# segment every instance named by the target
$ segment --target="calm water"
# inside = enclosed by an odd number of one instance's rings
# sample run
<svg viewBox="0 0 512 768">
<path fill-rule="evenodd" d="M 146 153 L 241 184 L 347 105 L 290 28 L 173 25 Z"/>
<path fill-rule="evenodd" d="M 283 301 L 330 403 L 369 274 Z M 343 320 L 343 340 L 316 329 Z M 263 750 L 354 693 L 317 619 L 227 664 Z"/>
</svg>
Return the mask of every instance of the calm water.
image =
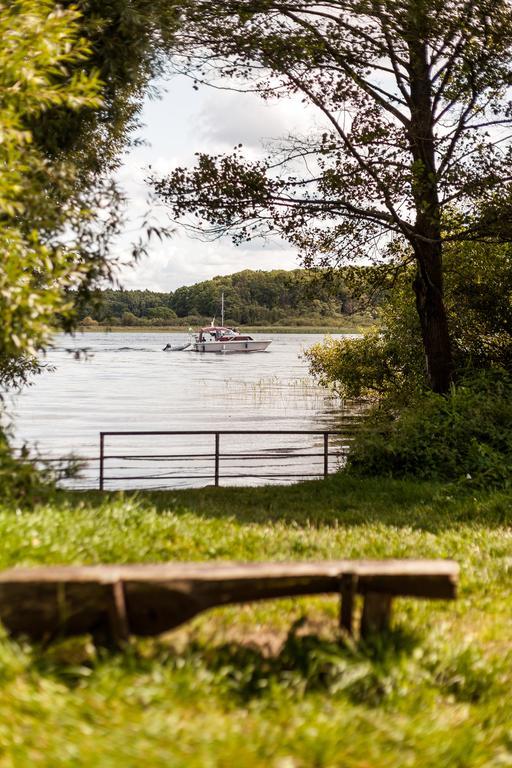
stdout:
<svg viewBox="0 0 512 768">
<path fill-rule="evenodd" d="M 178 344 L 188 340 L 186 334 L 141 332 L 121 333 L 81 333 L 75 339 L 58 338 L 46 361 L 56 369 L 38 376 L 33 386 L 14 398 L 12 404 L 16 441 L 36 447 L 41 455 L 53 458 L 71 454 L 89 459 L 79 479 L 72 482 L 77 487 L 98 487 L 99 431 L 152 430 L 253 430 L 336 429 L 345 419 L 350 422 L 351 412 L 341 410 L 341 403 L 311 381 L 301 351 L 324 337 L 307 334 L 254 334 L 254 338 L 271 338 L 273 342 L 266 353 L 215 355 L 190 352 L 162 352 L 166 343 Z M 106 488 L 133 487 L 184 487 L 213 483 L 213 436 L 134 437 L 106 437 Z M 221 484 L 256 484 L 269 481 L 283 482 L 285 473 L 304 476 L 321 473 L 324 464 L 321 456 L 322 438 L 293 436 L 221 436 Z M 88 359 L 77 359 L 67 350 L 88 348 Z"/>
</svg>

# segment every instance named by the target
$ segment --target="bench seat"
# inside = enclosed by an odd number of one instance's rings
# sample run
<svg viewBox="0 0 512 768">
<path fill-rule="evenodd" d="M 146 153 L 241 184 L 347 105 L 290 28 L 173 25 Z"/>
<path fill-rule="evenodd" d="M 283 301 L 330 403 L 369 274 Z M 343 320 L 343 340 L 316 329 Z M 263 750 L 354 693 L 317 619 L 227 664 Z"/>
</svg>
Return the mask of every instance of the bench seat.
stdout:
<svg viewBox="0 0 512 768">
<path fill-rule="evenodd" d="M 21 567 L 0 572 L 0 620 L 9 632 L 39 640 L 68 635 L 107 632 L 117 644 L 124 642 L 132 635 L 156 635 L 178 626 L 211 607 L 291 596 L 336 593 L 341 595 L 340 625 L 349 633 L 353 632 L 354 603 L 358 594 L 364 599 L 360 633 L 364 636 L 388 627 L 392 598 L 399 597 L 455 599 L 459 568 L 452 560 L 345 560 L 309 562 L 229 563 L 214 562 L 119 565 Z"/>
</svg>

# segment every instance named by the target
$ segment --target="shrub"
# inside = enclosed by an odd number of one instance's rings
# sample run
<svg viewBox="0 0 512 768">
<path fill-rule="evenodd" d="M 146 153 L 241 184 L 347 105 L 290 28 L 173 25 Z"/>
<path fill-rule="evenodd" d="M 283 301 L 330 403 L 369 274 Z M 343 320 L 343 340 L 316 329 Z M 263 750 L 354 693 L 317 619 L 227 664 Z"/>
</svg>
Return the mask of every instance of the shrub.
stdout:
<svg viewBox="0 0 512 768">
<path fill-rule="evenodd" d="M 363 475 L 384 475 L 396 477 L 413 476 L 420 479 L 467 480 L 477 485 L 498 487 L 509 484 L 512 478 L 512 376 L 503 370 L 495 369 L 468 375 L 445 396 L 430 392 L 414 396 L 407 406 L 398 409 L 388 405 L 374 408 L 354 442 L 347 463 L 348 471 Z"/>
<path fill-rule="evenodd" d="M 360 338 L 327 339 L 323 344 L 315 344 L 306 353 L 312 374 L 322 383 L 332 386 L 342 397 L 405 400 L 428 388 L 421 335 L 411 283 L 414 277 L 413 269 L 405 268 L 388 288 L 381 308 L 378 330 L 370 329 Z M 512 247 L 471 244 L 448 248 L 445 260 L 445 297 L 457 377 L 464 376 L 467 372 L 497 367 L 512 371 Z"/>
<path fill-rule="evenodd" d="M 405 344 L 375 329 L 370 329 L 360 338 L 335 339 L 328 336 L 323 342 L 312 346 L 305 353 L 309 361 L 309 372 L 323 385 L 331 388 L 344 398 L 351 399 L 372 399 L 390 396 L 395 397 L 404 390 L 418 389 L 423 381 L 422 358 L 417 349 L 415 339 L 407 350 Z"/>
<path fill-rule="evenodd" d="M 169 307 L 161 305 L 157 305 L 159 306 L 152 307 L 147 310 L 147 317 L 153 320 L 158 320 L 162 324 L 168 323 L 177 319 L 176 313 Z"/>
<path fill-rule="evenodd" d="M 126 311 L 128 312 L 124 312 L 121 318 L 121 322 L 123 326 L 133 326 L 139 324 L 139 320 L 134 313 Z"/>
<path fill-rule="evenodd" d="M 97 326 L 99 325 L 98 321 L 94 319 L 90 316 L 87 316 L 81 320 L 79 324 L 79 325 L 88 327 Z"/>
<path fill-rule="evenodd" d="M 27 450 L 23 449 L 17 457 L 13 455 L 6 436 L 0 431 L 0 492 L 3 500 L 13 501 L 19 504 L 29 503 L 37 497 L 44 495 L 51 491 L 53 486 L 50 478 L 41 471 L 31 459 Z"/>
<path fill-rule="evenodd" d="M 55 490 L 58 481 L 75 477 L 79 474 L 82 467 L 81 462 L 72 456 L 54 461 L 48 461 L 39 456 L 25 446 L 15 452 L 10 444 L 9 433 L 0 428 L 0 496 L 3 502 L 10 502 L 20 507 L 32 507 L 37 503 L 50 497 Z"/>
</svg>

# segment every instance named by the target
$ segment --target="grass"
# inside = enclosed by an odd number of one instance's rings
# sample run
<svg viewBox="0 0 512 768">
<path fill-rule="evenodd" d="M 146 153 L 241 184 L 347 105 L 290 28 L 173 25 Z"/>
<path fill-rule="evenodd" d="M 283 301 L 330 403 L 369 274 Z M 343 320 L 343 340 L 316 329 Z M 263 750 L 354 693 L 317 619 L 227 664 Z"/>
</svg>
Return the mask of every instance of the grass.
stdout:
<svg viewBox="0 0 512 768">
<path fill-rule="evenodd" d="M 336 628 L 337 600 L 333 597 L 294 599 L 214 610 L 162 639 L 136 640 L 126 652 L 117 655 L 95 647 L 89 637 L 61 641 L 45 648 L 4 638 L 0 640 L 0 768 L 67 767 L 135 768 L 140 766 L 185 768 L 296 768 L 487 767 L 512 765 L 512 594 L 512 510 L 510 493 L 473 491 L 471 487 L 386 480 L 357 480 L 342 476 L 285 488 L 217 489 L 133 495 L 61 493 L 31 510 L 0 509 L 0 565 L 227 559 L 244 560 L 361 557 L 454 557 L 462 566 L 460 597 L 456 603 L 396 600 L 392 632 L 364 646 L 340 639 Z"/>
</svg>

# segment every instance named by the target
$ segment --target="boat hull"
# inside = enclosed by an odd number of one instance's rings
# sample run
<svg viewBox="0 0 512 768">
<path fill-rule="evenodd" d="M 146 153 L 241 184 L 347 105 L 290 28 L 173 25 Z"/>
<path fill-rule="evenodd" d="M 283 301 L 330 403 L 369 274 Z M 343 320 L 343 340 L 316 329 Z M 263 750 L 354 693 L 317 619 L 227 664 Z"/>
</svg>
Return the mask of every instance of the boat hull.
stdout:
<svg viewBox="0 0 512 768">
<path fill-rule="evenodd" d="M 192 344 L 191 351 L 203 353 L 216 353 L 223 354 L 233 353 L 264 352 L 272 342 L 267 340 L 242 340 L 238 341 L 234 340 L 232 341 L 206 341 L 196 342 Z"/>
</svg>

